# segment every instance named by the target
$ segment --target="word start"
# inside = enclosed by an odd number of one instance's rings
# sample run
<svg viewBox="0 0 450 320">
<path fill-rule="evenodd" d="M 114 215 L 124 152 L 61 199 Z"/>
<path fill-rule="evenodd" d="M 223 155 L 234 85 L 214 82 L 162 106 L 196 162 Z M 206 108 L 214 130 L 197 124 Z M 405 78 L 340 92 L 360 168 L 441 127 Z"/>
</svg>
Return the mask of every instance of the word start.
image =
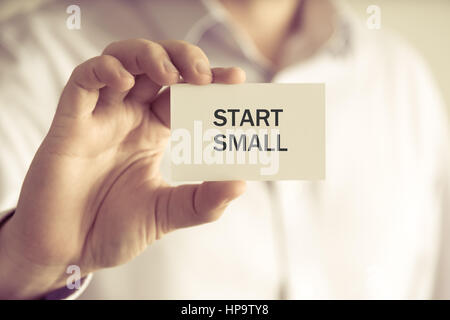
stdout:
<svg viewBox="0 0 450 320">
<path fill-rule="evenodd" d="M 194 138 L 188 129 L 180 128 L 173 130 L 171 137 L 172 142 L 171 155 L 173 164 L 247 164 L 262 165 L 260 169 L 261 175 L 272 175 L 277 173 L 279 169 L 279 153 L 288 151 L 287 147 L 282 146 L 280 133 L 278 128 L 283 109 L 257 109 L 253 112 L 249 109 L 215 109 L 213 127 L 203 131 L 203 121 L 194 120 L 193 127 Z"/>
</svg>

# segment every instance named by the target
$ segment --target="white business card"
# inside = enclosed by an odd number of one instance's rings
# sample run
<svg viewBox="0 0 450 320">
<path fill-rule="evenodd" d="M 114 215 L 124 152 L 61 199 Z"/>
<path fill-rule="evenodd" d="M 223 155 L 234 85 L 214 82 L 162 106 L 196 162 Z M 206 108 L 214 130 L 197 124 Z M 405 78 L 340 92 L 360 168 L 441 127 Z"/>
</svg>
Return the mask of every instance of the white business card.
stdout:
<svg viewBox="0 0 450 320">
<path fill-rule="evenodd" d="M 214 84 L 203 86 L 180 84 L 171 86 L 171 147 L 170 152 L 172 181 L 262 180 L 319 180 L 325 178 L 325 84 L 263 84 L 249 83 L 236 85 Z"/>
</svg>

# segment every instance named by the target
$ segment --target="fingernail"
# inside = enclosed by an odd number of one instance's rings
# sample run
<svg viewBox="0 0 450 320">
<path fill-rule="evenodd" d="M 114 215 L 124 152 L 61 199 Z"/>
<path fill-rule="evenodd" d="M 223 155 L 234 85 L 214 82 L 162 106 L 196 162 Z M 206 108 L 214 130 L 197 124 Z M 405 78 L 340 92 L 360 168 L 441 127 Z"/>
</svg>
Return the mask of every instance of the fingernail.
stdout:
<svg viewBox="0 0 450 320">
<path fill-rule="evenodd" d="M 178 73 L 178 71 L 175 66 L 174 66 L 170 60 L 166 59 L 163 62 L 163 64 L 164 68 L 167 73 Z"/>
<path fill-rule="evenodd" d="M 210 76 L 212 76 L 211 70 L 209 65 L 203 60 L 200 60 L 195 64 L 195 68 L 198 73 Z"/>
</svg>

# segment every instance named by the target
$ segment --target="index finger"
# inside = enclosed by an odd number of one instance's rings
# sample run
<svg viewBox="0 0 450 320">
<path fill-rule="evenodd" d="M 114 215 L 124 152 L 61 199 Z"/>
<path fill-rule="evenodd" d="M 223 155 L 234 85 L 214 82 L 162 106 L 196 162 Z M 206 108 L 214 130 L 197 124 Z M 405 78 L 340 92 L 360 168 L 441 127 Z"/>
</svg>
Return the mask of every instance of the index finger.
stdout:
<svg viewBox="0 0 450 320">
<path fill-rule="evenodd" d="M 143 39 L 132 39 L 122 41 L 114 42 L 107 46 L 102 54 L 110 55 L 116 57 L 129 72 L 134 75 L 146 74 L 154 83 L 162 86 L 177 83 L 179 79 L 179 74 L 178 70 L 173 64 L 166 50 L 158 43 Z"/>
</svg>

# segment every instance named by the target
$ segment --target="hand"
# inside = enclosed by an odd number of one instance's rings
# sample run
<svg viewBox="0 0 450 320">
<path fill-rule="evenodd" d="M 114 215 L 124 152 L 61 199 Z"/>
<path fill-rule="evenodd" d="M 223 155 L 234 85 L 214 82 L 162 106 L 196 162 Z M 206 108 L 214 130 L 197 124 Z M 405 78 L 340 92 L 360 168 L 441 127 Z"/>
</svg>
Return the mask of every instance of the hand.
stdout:
<svg viewBox="0 0 450 320">
<path fill-rule="evenodd" d="M 102 55 L 89 60 L 75 68 L 63 92 L 50 129 L 34 158 L 23 184 L 16 212 L 2 228 L 0 234 L 0 297 L 35 298 L 51 290 L 64 286 L 67 276 L 65 272 L 68 265 L 75 264 L 79 266 L 83 275 L 98 269 L 123 264 L 140 254 L 149 244 L 176 229 L 200 224 L 216 220 L 223 212 L 229 202 L 243 193 L 246 184 L 242 181 L 208 182 L 198 185 L 169 186 L 161 177 L 159 169 L 161 159 L 170 135 L 170 105 L 168 89 L 161 91 L 162 87 L 177 83 L 181 78 L 188 83 L 203 85 L 213 82 L 230 84 L 244 82 L 245 73 L 239 68 L 217 68 L 211 70 L 206 56 L 199 47 L 180 41 L 164 41 L 159 43 L 139 39 L 111 43 Z"/>
</svg>

